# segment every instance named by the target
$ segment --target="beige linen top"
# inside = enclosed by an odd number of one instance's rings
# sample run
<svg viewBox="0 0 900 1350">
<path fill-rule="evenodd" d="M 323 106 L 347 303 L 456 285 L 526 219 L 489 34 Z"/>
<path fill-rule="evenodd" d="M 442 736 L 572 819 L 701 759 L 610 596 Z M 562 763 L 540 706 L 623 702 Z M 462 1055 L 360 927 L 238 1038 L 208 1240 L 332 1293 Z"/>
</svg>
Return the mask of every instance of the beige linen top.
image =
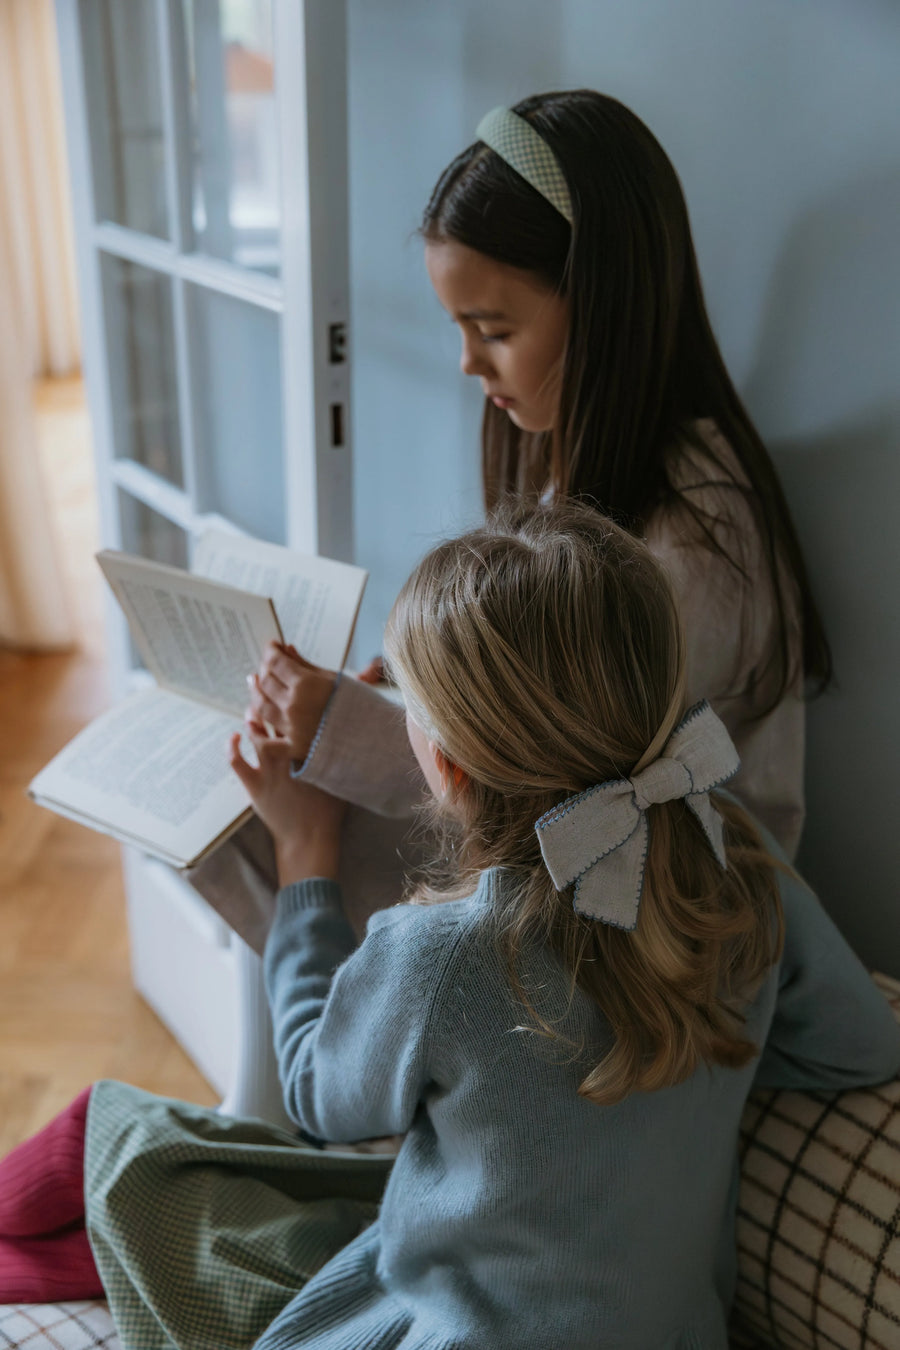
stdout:
<svg viewBox="0 0 900 1350">
<path fill-rule="evenodd" d="M 697 541 L 697 528 L 686 513 L 666 503 L 647 521 L 647 544 L 672 579 L 686 634 L 688 704 L 707 698 L 728 729 L 743 761 L 738 776 L 728 785 L 775 837 L 790 859 L 795 856 L 804 818 L 803 764 L 805 723 L 800 660 L 795 684 L 772 710 L 759 716 L 769 690 L 764 663 L 777 633 L 777 615 L 763 547 L 753 510 L 739 484 L 747 481 L 734 454 L 711 420 L 696 425 L 721 464 L 691 446 L 679 446 L 668 467 L 673 484 L 707 517 L 707 525 L 743 568 L 744 576 L 724 558 Z M 404 711 L 372 687 L 345 676 L 338 684 L 301 773 L 305 780 L 382 817 L 405 817 L 421 799 L 424 785 L 406 738 Z M 792 647 L 797 651 L 801 639 L 796 613 L 789 620 Z"/>
<path fill-rule="evenodd" d="M 804 791 L 805 708 L 803 699 L 802 640 L 799 614 L 789 578 L 782 582 L 791 610 L 787 616 L 790 658 L 795 674 L 789 690 L 771 711 L 763 712 L 771 697 L 771 674 L 765 668 L 778 636 L 778 615 L 763 543 L 752 507 L 742 489 L 750 485 L 732 449 L 711 420 L 703 420 L 696 427 L 717 458 L 709 458 L 692 446 L 680 446 L 670 459 L 670 482 L 700 511 L 717 539 L 740 564 L 745 576 L 720 555 L 697 541 L 697 529 L 689 517 L 666 504 L 651 516 L 645 533 L 649 548 L 666 569 L 675 589 L 686 640 L 688 705 L 706 697 L 725 724 L 741 757 L 741 769 L 728 786 L 773 834 L 791 860 L 795 857 L 805 816 Z"/>
</svg>

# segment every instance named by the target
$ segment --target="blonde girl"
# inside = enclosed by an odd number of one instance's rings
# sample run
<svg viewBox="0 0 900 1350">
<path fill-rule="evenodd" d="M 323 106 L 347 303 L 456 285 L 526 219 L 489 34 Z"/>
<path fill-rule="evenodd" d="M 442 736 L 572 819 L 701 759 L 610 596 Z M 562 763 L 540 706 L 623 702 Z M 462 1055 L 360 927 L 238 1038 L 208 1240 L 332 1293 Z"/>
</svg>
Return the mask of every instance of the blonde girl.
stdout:
<svg viewBox="0 0 900 1350">
<path fill-rule="evenodd" d="M 404 1135 L 378 1211 L 384 1161 L 313 1148 L 257 1121 L 235 1121 L 107 1082 L 90 1093 L 84 1189 L 92 1250 L 125 1347 L 250 1347 L 266 1350 L 597 1350 L 728 1350 L 726 1325 L 734 1286 L 738 1123 L 750 1085 L 843 1088 L 889 1077 L 900 1063 L 900 1037 L 887 1005 L 802 882 L 781 863 L 739 804 L 720 790 L 738 766 L 731 739 L 707 703 L 685 710 L 683 638 L 669 582 L 644 545 L 590 508 L 571 505 L 508 517 L 435 549 L 414 572 L 395 605 L 386 634 L 387 661 L 404 696 L 410 747 L 434 796 L 433 874 L 403 903 L 375 915 L 358 949 L 338 884 L 343 804 L 291 776 L 289 745 L 251 722 L 258 768 L 232 743 L 232 762 L 275 842 L 281 890 L 264 962 L 286 1108 L 308 1138 L 340 1145 L 374 1136 Z"/>
</svg>

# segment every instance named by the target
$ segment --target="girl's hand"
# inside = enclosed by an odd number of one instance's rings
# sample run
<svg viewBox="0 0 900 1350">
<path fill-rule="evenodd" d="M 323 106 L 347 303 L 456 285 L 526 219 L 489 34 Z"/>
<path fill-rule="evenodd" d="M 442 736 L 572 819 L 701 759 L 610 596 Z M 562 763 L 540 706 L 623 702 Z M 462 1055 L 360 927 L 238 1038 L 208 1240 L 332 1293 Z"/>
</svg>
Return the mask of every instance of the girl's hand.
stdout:
<svg viewBox="0 0 900 1350">
<path fill-rule="evenodd" d="M 240 749 L 240 734 L 235 732 L 230 741 L 230 764 L 248 792 L 256 812 L 269 829 L 274 840 L 280 886 L 311 877 L 337 879 L 340 853 L 340 835 L 346 804 L 320 790 L 290 777 L 290 766 L 294 753 L 285 739 L 270 736 L 260 722 L 248 721 L 247 729 L 260 763 L 256 769 L 244 759 Z"/>
<path fill-rule="evenodd" d="M 308 663 L 291 645 L 268 643 L 259 672 L 250 677 L 250 701 L 247 712 L 248 718 L 271 728 L 276 736 L 288 744 L 291 758 L 302 762 L 306 757 L 335 684 L 336 674 Z"/>
</svg>

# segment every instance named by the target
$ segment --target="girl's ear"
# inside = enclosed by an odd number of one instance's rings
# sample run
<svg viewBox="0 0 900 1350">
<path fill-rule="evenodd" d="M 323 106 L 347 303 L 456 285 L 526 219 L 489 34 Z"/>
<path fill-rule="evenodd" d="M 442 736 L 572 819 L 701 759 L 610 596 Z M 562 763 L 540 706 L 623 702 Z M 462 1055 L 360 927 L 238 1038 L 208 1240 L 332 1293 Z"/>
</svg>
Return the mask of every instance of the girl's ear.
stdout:
<svg viewBox="0 0 900 1350">
<path fill-rule="evenodd" d="M 457 792 L 463 789 L 467 782 L 467 775 L 460 767 L 452 763 L 435 742 L 429 741 L 429 747 L 441 780 L 442 795 L 447 795 L 452 781 Z"/>
</svg>

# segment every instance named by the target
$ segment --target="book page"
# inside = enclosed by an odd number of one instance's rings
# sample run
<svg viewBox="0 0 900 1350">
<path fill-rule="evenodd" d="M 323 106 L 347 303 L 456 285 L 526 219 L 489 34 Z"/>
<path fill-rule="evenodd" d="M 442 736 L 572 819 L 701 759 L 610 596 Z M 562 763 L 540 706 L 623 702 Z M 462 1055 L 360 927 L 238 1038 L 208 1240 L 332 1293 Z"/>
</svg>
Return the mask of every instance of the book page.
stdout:
<svg viewBox="0 0 900 1350">
<path fill-rule="evenodd" d="M 306 660 L 331 670 L 343 668 L 368 574 L 362 568 L 218 530 L 209 530 L 201 537 L 194 554 L 195 573 L 256 594 L 268 596 L 273 602 L 286 642 L 292 643 Z"/>
<path fill-rule="evenodd" d="M 33 780 L 28 790 L 36 800 L 142 847 L 184 867 L 249 809 L 249 798 L 227 761 L 229 734 L 242 728 L 241 720 L 162 689 L 148 689 L 132 695 L 94 721 L 68 744 Z"/>
<path fill-rule="evenodd" d="M 190 697 L 239 716 L 248 702 L 246 678 L 259 666 L 266 643 L 282 636 L 271 601 L 180 570 L 106 549 L 96 557 L 124 612 L 144 663 L 161 687 Z"/>
</svg>

